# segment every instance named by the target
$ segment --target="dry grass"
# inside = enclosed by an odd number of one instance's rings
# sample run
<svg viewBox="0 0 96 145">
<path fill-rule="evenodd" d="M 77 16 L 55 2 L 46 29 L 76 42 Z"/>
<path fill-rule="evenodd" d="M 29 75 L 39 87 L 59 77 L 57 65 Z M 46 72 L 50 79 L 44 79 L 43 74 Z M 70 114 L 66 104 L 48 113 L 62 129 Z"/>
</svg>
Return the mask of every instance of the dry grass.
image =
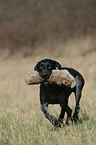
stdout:
<svg viewBox="0 0 96 145">
<path fill-rule="evenodd" d="M 90 145 L 90 144 L 94 145 L 96 142 L 96 111 L 95 107 L 96 97 L 96 76 L 95 78 L 96 70 L 96 52 L 92 52 L 83 56 L 78 53 L 78 57 L 73 55 L 69 56 L 64 54 L 65 57 L 59 55 L 59 57 L 55 55 L 51 58 L 58 60 L 63 65 L 73 67 L 78 70 L 83 74 L 86 81 L 85 88 L 84 86 L 83 96 L 81 100 L 81 108 L 79 116 L 80 118 L 80 123 L 77 125 L 70 125 L 58 130 L 54 130 L 53 126 L 45 118 L 43 114 L 40 110 L 39 99 L 39 86 L 37 85 L 31 86 L 27 86 L 24 81 L 24 77 L 27 72 L 32 70 L 37 61 L 45 57 L 45 55 L 43 56 L 39 56 L 35 57 L 35 56 L 27 58 L 21 58 L 16 56 L 12 58 L 8 59 L 0 59 L 0 142 L 2 145 L 7 144 L 18 145 L 16 144 L 23 145 L 28 145 L 32 144 L 41 145 L 52 145 L 50 144 L 59 145 L 65 144 L 70 145 L 70 144 L 75 145 L 79 145 L 83 144 Z M 58 105 L 54 105 L 49 107 L 51 113 L 58 117 L 60 111 L 60 107 Z M 74 109 L 74 98 L 72 94 L 69 101 L 69 105 Z M 47 54 L 46 57 L 49 57 L 49 54 Z"/>
</svg>

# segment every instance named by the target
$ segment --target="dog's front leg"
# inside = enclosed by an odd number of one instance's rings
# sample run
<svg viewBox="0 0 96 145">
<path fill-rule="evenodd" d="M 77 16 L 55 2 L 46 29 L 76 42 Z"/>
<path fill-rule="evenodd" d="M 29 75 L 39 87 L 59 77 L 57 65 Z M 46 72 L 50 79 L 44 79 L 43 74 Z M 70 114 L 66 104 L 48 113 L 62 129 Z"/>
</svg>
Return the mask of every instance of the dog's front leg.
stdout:
<svg viewBox="0 0 96 145">
<path fill-rule="evenodd" d="M 61 127 L 61 125 L 59 121 L 56 119 L 58 118 L 56 118 L 52 115 L 49 113 L 48 108 L 48 104 L 46 102 L 45 104 L 41 104 L 41 109 L 45 116 L 52 124 L 53 125 L 56 127 Z"/>
</svg>

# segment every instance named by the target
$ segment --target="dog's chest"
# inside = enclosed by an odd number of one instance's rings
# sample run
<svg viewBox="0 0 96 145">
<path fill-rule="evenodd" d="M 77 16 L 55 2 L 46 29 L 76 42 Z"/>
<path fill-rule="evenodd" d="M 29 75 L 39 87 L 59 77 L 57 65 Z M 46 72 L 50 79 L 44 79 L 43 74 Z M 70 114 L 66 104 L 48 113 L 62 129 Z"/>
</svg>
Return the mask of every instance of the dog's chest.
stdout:
<svg viewBox="0 0 96 145">
<path fill-rule="evenodd" d="M 60 86 L 53 84 L 55 85 L 47 85 L 44 87 L 40 89 L 42 89 L 41 93 L 42 91 L 40 98 L 41 96 L 41 102 L 43 99 L 43 102 L 48 102 L 50 104 L 60 104 L 64 102 L 66 98 L 66 88 L 64 86 Z"/>
</svg>

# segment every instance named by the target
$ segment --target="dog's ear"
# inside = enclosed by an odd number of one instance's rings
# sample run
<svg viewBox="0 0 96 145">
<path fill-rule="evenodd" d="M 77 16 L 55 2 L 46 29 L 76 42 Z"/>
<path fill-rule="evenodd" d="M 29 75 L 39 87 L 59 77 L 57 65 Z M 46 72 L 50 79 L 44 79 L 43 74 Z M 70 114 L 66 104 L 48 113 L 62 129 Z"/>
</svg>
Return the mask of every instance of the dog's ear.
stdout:
<svg viewBox="0 0 96 145">
<path fill-rule="evenodd" d="M 58 62 L 54 60 L 53 61 L 54 65 L 53 63 L 54 67 L 54 69 L 61 69 L 61 64 Z"/>
<path fill-rule="evenodd" d="M 39 71 L 39 61 L 34 68 L 35 71 Z"/>
</svg>

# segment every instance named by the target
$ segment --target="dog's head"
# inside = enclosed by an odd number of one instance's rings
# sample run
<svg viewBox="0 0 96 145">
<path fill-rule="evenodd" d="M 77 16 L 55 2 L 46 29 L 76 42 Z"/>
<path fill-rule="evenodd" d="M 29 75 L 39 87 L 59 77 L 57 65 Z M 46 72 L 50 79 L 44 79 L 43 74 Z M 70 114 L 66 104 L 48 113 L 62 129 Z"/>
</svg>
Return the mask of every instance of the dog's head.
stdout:
<svg viewBox="0 0 96 145">
<path fill-rule="evenodd" d="M 49 78 L 52 72 L 52 70 L 59 69 L 61 69 L 61 66 L 57 61 L 49 59 L 44 59 L 40 61 L 39 61 L 35 67 L 34 70 L 39 72 L 40 77 L 44 78 L 46 80 Z"/>
</svg>

